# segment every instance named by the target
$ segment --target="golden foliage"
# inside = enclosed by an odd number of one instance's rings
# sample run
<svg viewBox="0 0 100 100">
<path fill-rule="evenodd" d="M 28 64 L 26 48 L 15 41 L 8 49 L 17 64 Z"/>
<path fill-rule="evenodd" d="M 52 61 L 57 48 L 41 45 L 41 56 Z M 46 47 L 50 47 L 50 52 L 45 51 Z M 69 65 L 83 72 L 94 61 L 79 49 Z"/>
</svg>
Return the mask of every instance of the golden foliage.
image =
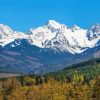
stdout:
<svg viewBox="0 0 100 100">
<path fill-rule="evenodd" d="M 52 78 L 48 79 L 48 81 L 46 82 L 41 83 L 43 84 L 36 85 L 36 79 L 34 78 L 29 77 L 25 77 L 23 81 L 24 81 L 25 85 L 23 87 L 18 79 L 14 78 L 10 78 L 0 82 L 0 100 L 99 100 L 96 98 L 100 98 L 100 78 L 99 78 L 95 80 L 91 80 L 89 84 L 84 83 L 84 78 L 81 74 L 80 76 L 75 75 L 73 78 L 72 82 L 63 81 L 65 82 L 60 81 L 56 81 L 56 80 Z"/>
</svg>

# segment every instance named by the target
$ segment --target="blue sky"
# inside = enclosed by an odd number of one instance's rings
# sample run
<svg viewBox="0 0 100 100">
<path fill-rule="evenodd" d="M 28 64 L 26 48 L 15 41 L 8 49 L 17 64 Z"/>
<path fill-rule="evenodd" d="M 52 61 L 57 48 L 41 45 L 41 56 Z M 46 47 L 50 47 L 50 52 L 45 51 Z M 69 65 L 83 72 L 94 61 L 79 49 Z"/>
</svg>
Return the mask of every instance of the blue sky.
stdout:
<svg viewBox="0 0 100 100">
<path fill-rule="evenodd" d="M 75 24 L 83 28 L 87 28 L 96 23 L 100 23 L 100 0 L 0 0 L 0 23 L 5 24 L 11 27 L 15 30 L 20 31 L 27 31 L 32 27 L 37 27 L 42 25 L 46 23 L 49 19 L 53 19 L 61 23 L 63 23 L 69 26 L 71 26 Z"/>
</svg>

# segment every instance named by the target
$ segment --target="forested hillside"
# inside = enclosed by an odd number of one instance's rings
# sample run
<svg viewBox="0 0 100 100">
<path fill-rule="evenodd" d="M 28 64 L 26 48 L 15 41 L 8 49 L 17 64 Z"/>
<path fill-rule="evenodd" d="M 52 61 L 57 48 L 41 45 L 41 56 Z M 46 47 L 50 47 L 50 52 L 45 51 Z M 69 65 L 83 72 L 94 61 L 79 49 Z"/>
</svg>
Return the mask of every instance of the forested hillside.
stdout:
<svg viewBox="0 0 100 100">
<path fill-rule="evenodd" d="M 73 65 L 68 67 L 61 71 L 49 73 L 44 76 L 48 77 L 52 77 L 58 80 L 62 80 L 66 78 L 72 80 L 73 76 L 76 75 L 80 75 L 78 76 L 83 75 L 85 80 L 89 80 L 94 79 L 98 76 L 100 75 L 100 58 L 94 58 L 96 59 L 92 59 L 88 61 Z"/>
<path fill-rule="evenodd" d="M 100 98 L 100 59 L 93 59 L 91 60 L 86 62 L 71 66 L 61 71 L 57 72 L 50 73 L 45 75 L 29 75 L 17 77 L 10 78 L 6 78 L 0 79 L 0 100 L 99 100 Z"/>
</svg>

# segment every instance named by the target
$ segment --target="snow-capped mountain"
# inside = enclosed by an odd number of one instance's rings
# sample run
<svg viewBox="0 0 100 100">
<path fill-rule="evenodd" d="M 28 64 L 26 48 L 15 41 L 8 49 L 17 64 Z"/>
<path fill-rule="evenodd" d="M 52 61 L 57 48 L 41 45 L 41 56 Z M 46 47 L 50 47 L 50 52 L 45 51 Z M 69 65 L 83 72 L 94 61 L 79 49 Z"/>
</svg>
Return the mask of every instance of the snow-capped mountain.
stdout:
<svg viewBox="0 0 100 100">
<path fill-rule="evenodd" d="M 88 48 L 93 48 L 100 39 L 100 26 L 99 24 L 97 25 L 92 26 L 89 30 L 86 30 L 79 27 L 75 25 L 70 28 L 63 24 L 61 24 L 53 20 L 49 20 L 48 23 L 42 26 L 35 29 L 30 29 L 30 34 L 27 34 L 20 32 L 13 31 L 10 27 L 1 24 L 0 27 L 0 45 L 3 46 L 7 45 L 8 44 L 16 39 L 25 39 L 29 40 L 32 45 L 35 45 L 41 48 L 51 48 L 55 50 L 58 50 L 58 47 L 60 51 L 66 51 L 74 54 L 75 53 L 81 53 L 87 49 Z"/>
<path fill-rule="evenodd" d="M 48 48 L 57 49 L 58 51 L 58 47 L 61 51 L 67 51 L 74 54 L 77 53 L 81 53 L 87 49 L 88 48 L 93 48 L 100 39 L 100 31 L 99 33 L 100 29 L 100 25 L 96 25 L 91 27 L 91 29 L 87 30 L 81 28 L 75 25 L 70 28 L 69 29 L 66 25 L 60 24 L 57 22 L 53 20 L 49 20 L 47 24 L 43 26 L 32 30 L 31 28 L 30 33 L 33 33 L 30 36 L 32 41 L 32 45 L 33 44 L 41 48 Z M 90 38 L 93 38 L 93 40 L 90 40 Z M 93 31 L 92 33 L 90 32 Z"/>
<path fill-rule="evenodd" d="M 60 63 L 61 64 L 65 60 L 68 65 L 73 63 L 71 61 L 76 58 L 76 62 L 79 62 L 80 58 L 82 60 L 86 60 L 85 56 L 87 55 L 88 58 L 90 58 L 93 56 L 92 54 L 97 51 L 99 51 L 100 43 L 100 24 L 93 25 L 91 28 L 87 29 L 83 29 L 75 25 L 74 25 L 71 27 L 69 27 L 63 24 L 61 24 L 53 20 L 49 20 L 46 24 L 40 27 L 36 28 L 31 28 L 28 34 L 25 33 L 13 31 L 10 27 L 6 26 L 7 25 L 0 24 L 0 49 L 1 54 L 0 57 L 0 64 L 2 63 L 3 59 L 6 59 L 5 63 L 6 62 L 4 66 L 11 65 L 11 63 L 10 62 L 13 62 L 14 65 L 13 66 L 15 65 L 20 67 L 20 64 L 23 65 L 23 69 L 24 67 L 25 66 L 30 67 L 24 62 L 27 60 L 31 67 L 31 70 L 34 70 L 33 66 L 35 63 L 37 67 L 38 65 L 36 62 L 43 66 L 40 68 L 47 68 L 46 66 L 48 66 L 53 63 L 53 64 L 57 63 L 56 64 Z M 34 59 L 38 59 L 39 60 L 35 62 Z M 16 60 L 19 60 L 18 64 L 17 62 L 15 63 Z M 13 59 L 17 59 L 15 60 L 13 61 Z M 8 62 L 10 60 L 12 61 Z M 61 67 L 58 68 L 61 69 Z M 22 60 L 24 59 L 25 61 Z M 32 61 L 29 60 L 31 59 Z"/>
<path fill-rule="evenodd" d="M 21 38 L 19 39 L 27 38 L 27 35 L 21 32 L 17 32 L 12 30 L 11 28 L 6 25 L 0 24 L 0 45 L 3 46 L 7 45 L 8 44 L 16 39 Z"/>
</svg>

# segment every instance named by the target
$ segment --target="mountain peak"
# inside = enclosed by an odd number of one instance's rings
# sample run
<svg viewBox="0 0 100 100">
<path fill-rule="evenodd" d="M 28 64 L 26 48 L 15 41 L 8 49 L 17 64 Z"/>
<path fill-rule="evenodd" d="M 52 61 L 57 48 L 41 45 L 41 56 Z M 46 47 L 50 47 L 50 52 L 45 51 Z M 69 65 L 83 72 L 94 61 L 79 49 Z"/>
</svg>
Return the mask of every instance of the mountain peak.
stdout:
<svg viewBox="0 0 100 100">
<path fill-rule="evenodd" d="M 7 35 L 11 33 L 13 33 L 13 31 L 9 26 L 2 24 L 0 24 L 0 34 L 4 34 Z"/>
<path fill-rule="evenodd" d="M 80 26 L 74 25 L 71 27 L 72 31 L 79 30 L 82 28 L 78 27 Z"/>
<path fill-rule="evenodd" d="M 92 26 L 90 26 L 92 27 L 88 30 L 87 35 L 89 39 L 90 40 L 100 37 L 100 24 L 96 24 Z"/>
<path fill-rule="evenodd" d="M 54 20 L 49 20 L 47 24 L 48 27 L 50 28 L 59 29 L 61 26 L 62 25 Z"/>
<path fill-rule="evenodd" d="M 0 29 L 2 29 L 6 28 L 11 29 L 9 26 L 2 24 L 0 24 Z"/>
<path fill-rule="evenodd" d="M 53 20 L 48 20 L 48 23 L 51 24 L 59 24 L 57 21 Z"/>
<path fill-rule="evenodd" d="M 96 31 L 100 30 L 100 24 L 96 24 L 92 26 L 91 29 L 93 32 Z"/>
<path fill-rule="evenodd" d="M 7 25 L 1 24 L 0 23 L 0 27 L 3 27 Z"/>
</svg>

